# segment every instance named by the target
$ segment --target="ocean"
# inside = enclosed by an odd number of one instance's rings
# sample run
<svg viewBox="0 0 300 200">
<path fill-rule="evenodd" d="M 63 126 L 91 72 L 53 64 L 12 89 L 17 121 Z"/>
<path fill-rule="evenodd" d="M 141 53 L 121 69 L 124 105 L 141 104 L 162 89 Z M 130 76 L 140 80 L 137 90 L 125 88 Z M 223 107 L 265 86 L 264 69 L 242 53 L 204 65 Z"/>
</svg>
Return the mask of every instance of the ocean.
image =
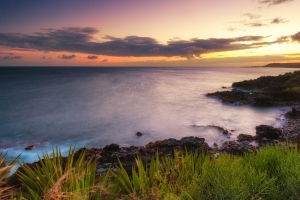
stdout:
<svg viewBox="0 0 300 200">
<path fill-rule="evenodd" d="M 255 135 L 255 126 L 263 124 L 280 127 L 285 119 L 283 113 L 287 111 L 288 107 L 257 108 L 245 105 L 236 105 L 222 102 L 215 98 L 208 97 L 204 94 L 217 91 L 230 90 L 233 82 L 256 78 L 269 75 L 277 75 L 296 70 L 287 68 L 184 68 L 104 68 L 70 67 L 0 67 L 0 151 L 7 152 L 8 160 L 20 154 L 20 162 L 32 162 L 37 160 L 37 155 L 45 151 L 50 151 L 54 147 L 60 147 L 63 153 L 67 152 L 71 145 L 77 149 L 84 147 L 103 147 L 108 144 L 116 143 L 121 146 L 144 145 L 151 141 L 173 138 L 179 139 L 185 136 L 196 136 L 205 138 L 207 143 L 212 146 L 214 142 L 220 144 L 225 141 L 236 139 L 237 135 L 241 133 Z M 208 125 L 219 126 L 231 131 L 231 138 L 227 138 L 218 130 Z M 23 149 L 28 145 L 35 145 L 35 149 L 28 151 Z M 136 132 L 144 133 L 141 137 L 136 136 Z"/>
</svg>

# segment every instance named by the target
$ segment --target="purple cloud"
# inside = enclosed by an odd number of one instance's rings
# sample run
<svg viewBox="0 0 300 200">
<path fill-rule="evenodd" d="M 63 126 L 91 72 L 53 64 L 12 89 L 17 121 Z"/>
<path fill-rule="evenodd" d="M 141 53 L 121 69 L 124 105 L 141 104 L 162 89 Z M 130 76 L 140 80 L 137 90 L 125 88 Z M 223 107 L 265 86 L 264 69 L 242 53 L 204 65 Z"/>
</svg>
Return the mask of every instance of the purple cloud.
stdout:
<svg viewBox="0 0 300 200">
<path fill-rule="evenodd" d="M 86 58 L 90 59 L 98 59 L 98 56 L 94 55 L 91 55 Z"/>
<path fill-rule="evenodd" d="M 6 56 L 4 57 L 2 58 L 4 59 L 21 59 L 25 56 Z"/>
<path fill-rule="evenodd" d="M 188 40 L 171 40 L 164 44 L 159 43 L 156 39 L 150 37 L 128 36 L 123 38 L 119 38 L 108 36 L 104 37 L 105 41 L 96 42 L 93 37 L 94 34 L 99 32 L 94 28 L 66 28 L 62 29 L 43 29 L 42 32 L 36 32 L 32 34 L 8 33 L 0 33 L 0 45 L 6 47 L 33 50 L 59 52 L 82 53 L 95 55 L 116 56 L 152 57 L 156 56 L 171 57 L 175 56 L 184 57 L 190 59 L 196 57 L 201 57 L 201 54 L 215 52 L 239 50 L 257 48 L 262 44 L 267 45 L 273 44 L 276 41 L 270 42 L 262 42 L 265 37 L 261 36 L 246 36 L 231 38 L 217 38 L 201 39 L 195 38 Z M 58 56 L 62 59 L 72 59 L 76 57 L 74 54 Z M 252 23 L 247 26 L 263 26 L 263 24 L 256 23 Z"/>
<path fill-rule="evenodd" d="M 64 55 L 58 56 L 58 58 L 65 59 L 72 59 L 76 57 L 76 55 L 72 54 L 73 55 L 68 55 L 62 54 Z"/>
</svg>

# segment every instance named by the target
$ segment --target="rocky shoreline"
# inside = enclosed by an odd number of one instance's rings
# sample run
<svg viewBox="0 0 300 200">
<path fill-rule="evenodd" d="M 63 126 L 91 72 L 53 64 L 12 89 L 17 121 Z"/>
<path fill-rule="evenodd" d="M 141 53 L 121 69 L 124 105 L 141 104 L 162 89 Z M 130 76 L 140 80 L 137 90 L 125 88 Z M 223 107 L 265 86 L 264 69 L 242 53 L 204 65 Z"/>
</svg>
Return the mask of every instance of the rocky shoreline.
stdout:
<svg viewBox="0 0 300 200">
<path fill-rule="evenodd" d="M 280 129 L 265 125 L 260 125 L 256 127 L 256 136 L 243 134 L 239 134 L 236 141 L 227 141 L 219 146 L 216 143 L 212 148 L 206 143 L 204 138 L 190 136 L 181 138 L 180 140 L 171 138 L 148 143 L 144 146 L 139 146 L 121 147 L 117 144 L 111 144 L 101 148 L 80 148 L 75 154 L 75 160 L 79 156 L 82 151 L 86 151 L 87 159 L 97 159 L 97 173 L 105 172 L 109 168 L 114 171 L 116 166 L 120 161 L 125 169 L 130 174 L 133 167 L 135 167 L 135 160 L 138 155 L 145 163 L 149 163 L 152 157 L 158 154 L 159 157 L 174 157 L 174 151 L 182 153 L 188 151 L 197 152 L 201 154 L 207 154 L 216 157 L 225 152 L 231 154 L 238 155 L 242 155 L 246 152 L 255 152 L 262 146 L 275 144 L 287 140 L 291 140 L 300 143 L 300 107 L 299 100 L 300 96 L 273 98 L 276 92 L 283 93 L 282 85 L 274 83 L 280 80 L 289 81 L 290 75 L 282 75 L 275 77 L 263 77 L 253 80 L 234 83 L 232 87 L 254 88 L 260 90 L 255 92 L 243 91 L 235 88 L 231 91 L 216 92 L 208 94 L 208 96 L 214 96 L 219 98 L 223 101 L 237 104 L 248 104 L 256 106 L 290 105 L 292 110 L 285 114 L 287 121 Z M 10 179 L 9 185 L 18 185 L 19 183 L 15 172 Z M 230 135 L 230 132 L 222 127 L 215 126 L 211 126 L 221 131 L 225 134 Z M 27 165 L 35 166 L 39 164 L 39 161 Z M 135 134 L 140 137 L 143 135 L 140 131 Z M 25 147 L 29 150 L 35 147 Z M 272 88 L 277 90 L 271 92 Z"/>
<path fill-rule="evenodd" d="M 232 90 L 223 91 L 219 91 L 207 94 L 207 96 L 212 97 L 216 97 L 220 99 L 224 102 L 232 103 L 236 105 L 249 105 L 261 107 L 272 106 L 284 105 L 293 106 L 297 106 L 300 101 L 300 71 L 296 71 L 292 73 L 287 73 L 282 75 L 276 76 L 263 76 L 253 80 L 247 80 L 239 82 L 234 82 L 232 85 Z M 224 89 L 227 87 L 221 87 Z"/>
<path fill-rule="evenodd" d="M 83 150 L 86 152 L 87 159 L 97 159 L 97 173 L 99 174 L 105 172 L 109 167 L 112 171 L 116 171 L 115 166 L 119 164 L 119 160 L 127 172 L 131 175 L 132 169 L 137 166 L 135 160 L 138 155 L 146 163 L 150 163 L 152 157 L 157 155 L 160 157 L 173 157 L 175 152 L 183 153 L 186 151 L 196 152 L 200 154 L 206 154 L 212 157 L 218 157 L 220 154 L 225 153 L 236 155 L 242 155 L 247 152 L 250 153 L 257 151 L 261 146 L 272 145 L 288 140 L 300 143 L 300 106 L 294 106 L 291 110 L 285 114 L 287 120 L 282 128 L 275 128 L 271 126 L 263 125 L 256 126 L 256 135 L 254 136 L 243 134 L 238 135 L 237 140 L 228 141 L 224 142 L 221 146 L 215 145 L 211 147 L 206 143 L 204 138 L 195 137 L 193 136 L 180 138 L 180 140 L 172 138 L 148 143 L 144 146 L 139 146 L 121 147 L 117 144 L 111 144 L 101 148 L 82 148 L 75 152 L 75 161 Z M 21 186 L 15 172 L 8 183 L 11 186 Z M 230 134 L 227 130 L 221 127 L 213 127 L 223 131 L 223 134 Z M 27 163 L 27 165 L 32 166 L 39 165 L 39 161 L 32 163 Z M 254 141 L 257 145 L 253 144 Z"/>
<path fill-rule="evenodd" d="M 136 156 L 140 156 L 147 164 L 150 160 L 157 152 L 159 156 L 174 156 L 174 151 L 190 151 L 209 154 L 216 157 L 223 152 L 238 155 L 242 155 L 246 152 L 255 152 L 262 146 L 275 144 L 287 140 L 300 141 L 300 93 L 294 88 L 300 87 L 300 71 L 293 72 L 273 77 L 274 76 L 261 77 L 257 79 L 233 83 L 233 91 L 219 92 L 208 94 L 208 96 L 216 96 L 227 102 L 227 94 L 231 103 L 249 104 L 255 106 L 289 105 L 292 109 L 285 114 L 286 118 L 285 124 L 280 128 L 276 128 L 265 125 L 260 125 L 256 127 L 256 136 L 242 134 L 238 135 L 237 140 L 224 142 L 220 147 L 216 144 L 212 147 L 209 147 L 204 138 L 194 137 L 184 137 L 179 140 L 171 138 L 159 141 L 151 142 L 144 146 L 119 147 L 117 144 L 110 144 L 103 148 L 81 149 L 77 152 L 80 152 L 84 150 L 88 152 L 89 157 L 95 157 L 98 161 L 98 172 L 100 173 L 104 171 L 109 167 L 115 168 L 113 166 L 118 163 L 118 158 L 125 168 L 130 174 L 132 167 L 135 167 L 135 160 Z M 224 134 L 230 136 L 230 132 L 222 127 L 214 126 L 210 126 L 218 129 Z M 256 90 L 254 91 L 242 91 L 237 88 Z M 137 135 L 142 137 L 142 133 L 138 132 Z"/>
</svg>

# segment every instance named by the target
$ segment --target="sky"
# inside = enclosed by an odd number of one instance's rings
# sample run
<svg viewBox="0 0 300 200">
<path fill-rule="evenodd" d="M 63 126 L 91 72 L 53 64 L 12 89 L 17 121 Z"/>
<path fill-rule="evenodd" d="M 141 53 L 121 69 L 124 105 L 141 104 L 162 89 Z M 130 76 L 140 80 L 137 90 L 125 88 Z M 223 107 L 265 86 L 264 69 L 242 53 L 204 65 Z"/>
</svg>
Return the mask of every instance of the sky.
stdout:
<svg viewBox="0 0 300 200">
<path fill-rule="evenodd" d="M 190 0 L 186 1 L 178 0 L 73 0 L 53 0 L 49 1 L 31 0 L 0 0 L 0 66 L 164 66 L 199 67 L 219 66 L 259 66 L 276 62 L 285 63 L 300 62 L 300 28 L 299 24 L 300 14 L 300 0 Z"/>
</svg>

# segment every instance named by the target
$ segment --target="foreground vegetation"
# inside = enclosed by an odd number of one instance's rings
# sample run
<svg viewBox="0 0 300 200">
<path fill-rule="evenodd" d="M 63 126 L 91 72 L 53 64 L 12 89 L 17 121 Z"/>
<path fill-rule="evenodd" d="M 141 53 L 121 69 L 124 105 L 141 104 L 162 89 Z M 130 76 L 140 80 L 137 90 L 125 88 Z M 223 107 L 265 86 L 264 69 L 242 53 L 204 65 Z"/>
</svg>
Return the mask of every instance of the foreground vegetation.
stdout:
<svg viewBox="0 0 300 200">
<path fill-rule="evenodd" d="M 16 160 L 6 166 L 4 165 L 5 155 L 0 154 L 0 198 L 9 199 L 300 199 L 300 155 L 297 151 L 297 148 L 287 144 L 285 147 L 277 146 L 263 148 L 256 153 L 246 154 L 242 157 L 222 154 L 217 158 L 208 155 L 176 151 L 173 158 L 167 157 L 161 158 L 153 157 L 150 163 L 143 163 L 140 157 L 136 158 L 136 167 L 129 175 L 121 165 L 115 167 L 115 171 L 111 170 L 96 176 L 97 160 L 86 160 L 84 151 L 78 158 L 74 159 L 74 149 L 70 149 L 68 157 L 64 160 L 59 149 L 55 149 L 51 154 L 45 152 L 39 163 L 34 166 L 30 165 L 22 165 L 22 169 L 17 172 L 19 179 L 22 184 L 22 188 L 5 187 L 5 183 L 10 180 L 5 177 Z"/>
</svg>

